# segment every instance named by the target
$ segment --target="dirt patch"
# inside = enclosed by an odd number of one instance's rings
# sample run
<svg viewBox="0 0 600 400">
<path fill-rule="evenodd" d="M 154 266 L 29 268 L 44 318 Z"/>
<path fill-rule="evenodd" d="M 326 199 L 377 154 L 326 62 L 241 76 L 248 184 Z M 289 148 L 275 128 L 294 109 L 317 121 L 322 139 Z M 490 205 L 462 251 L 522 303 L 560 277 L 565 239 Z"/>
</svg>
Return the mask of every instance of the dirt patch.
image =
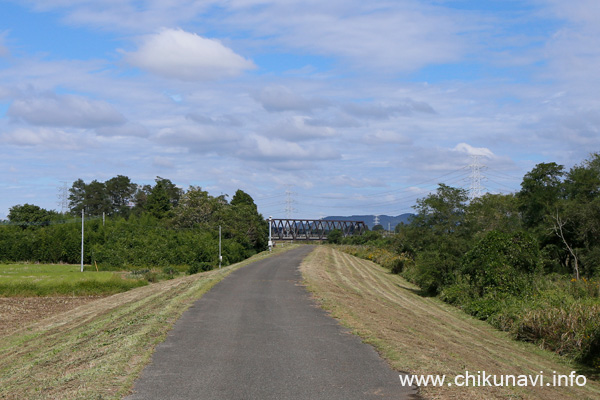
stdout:
<svg viewBox="0 0 600 400">
<path fill-rule="evenodd" d="M 102 298 L 101 296 L 85 296 L 83 297 L 20 297 L 0 298 L 0 336 L 5 335 L 30 324 L 44 319 L 76 308 L 80 306 Z"/>
</svg>

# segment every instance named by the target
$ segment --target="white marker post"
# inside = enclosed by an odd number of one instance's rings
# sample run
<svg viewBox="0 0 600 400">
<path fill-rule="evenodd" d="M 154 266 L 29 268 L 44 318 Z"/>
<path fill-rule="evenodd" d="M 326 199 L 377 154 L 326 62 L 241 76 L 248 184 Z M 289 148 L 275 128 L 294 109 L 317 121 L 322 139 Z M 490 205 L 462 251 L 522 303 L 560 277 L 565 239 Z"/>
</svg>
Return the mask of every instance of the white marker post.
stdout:
<svg viewBox="0 0 600 400">
<path fill-rule="evenodd" d="M 269 237 L 268 242 L 269 250 L 271 253 L 273 245 L 272 238 L 272 232 L 271 234 L 272 226 L 272 216 L 270 216 L 269 219 Z"/>
<path fill-rule="evenodd" d="M 219 269 L 221 269 L 222 258 L 221 251 L 221 226 L 219 226 Z"/>
</svg>

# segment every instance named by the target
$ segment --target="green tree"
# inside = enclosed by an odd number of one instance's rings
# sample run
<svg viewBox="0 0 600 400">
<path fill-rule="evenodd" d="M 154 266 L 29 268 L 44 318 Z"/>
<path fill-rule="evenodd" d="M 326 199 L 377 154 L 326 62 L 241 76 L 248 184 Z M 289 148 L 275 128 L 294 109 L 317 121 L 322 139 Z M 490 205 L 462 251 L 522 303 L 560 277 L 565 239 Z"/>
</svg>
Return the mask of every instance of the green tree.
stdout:
<svg viewBox="0 0 600 400">
<path fill-rule="evenodd" d="M 234 195 L 230 203 L 232 206 L 245 205 L 250 206 L 256 209 L 257 211 L 257 207 L 253 199 L 250 195 L 239 189 L 238 189 Z"/>
<path fill-rule="evenodd" d="M 172 203 L 171 198 L 168 193 L 167 188 L 163 180 L 157 180 L 155 186 L 151 190 L 147 198 L 147 201 L 145 207 L 148 212 L 156 218 L 161 219 L 169 216 L 169 214 L 172 208 Z"/>
<path fill-rule="evenodd" d="M 87 185 L 82 179 L 77 179 L 69 190 L 69 207 L 72 214 L 79 215 L 83 209 L 86 215 L 97 216 L 103 213 L 111 214 L 110 200 L 108 196 L 105 183 L 94 180 Z"/>
<path fill-rule="evenodd" d="M 333 230 L 327 234 L 327 242 L 329 243 L 336 244 L 340 244 L 343 238 L 343 234 L 341 230 L 339 229 L 335 229 Z"/>
<path fill-rule="evenodd" d="M 177 187 L 171 180 L 157 176 L 155 180 L 156 184 L 160 183 L 166 192 L 170 202 L 171 208 L 175 208 L 178 204 L 181 197 L 183 193 L 183 190 Z"/>
<path fill-rule="evenodd" d="M 469 204 L 466 210 L 466 218 L 467 224 L 473 233 L 480 235 L 490 231 L 496 230 L 504 232 L 514 232 L 522 229 L 522 223 L 518 201 L 515 195 L 511 194 L 492 194 L 488 193 L 480 197 L 473 199 Z"/>
<path fill-rule="evenodd" d="M 48 225 L 53 218 L 59 214 L 54 211 L 49 211 L 36 205 L 28 204 L 18 205 L 14 206 L 9 209 L 8 220 L 12 223 L 22 224 L 23 227 Z"/>
<path fill-rule="evenodd" d="M 80 215 L 81 211 L 85 207 L 86 191 L 86 186 L 85 182 L 81 179 L 77 179 L 69 190 L 69 195 L 68 199 L 70 212 L 75 215 Z"/>
<path fill-rule="evenodd" d="M 593 153 L 591 157 L 580 164 L 572 167 L 566 175 L 563 185 L 565 199 L 558 203 L 553 213 L 549 215 L 547 219 L 553 231 L 559 239 L 564 253 L 562 260 L 563 264 L 579 279 L 580 272 L 585 275 L 590 276 L 600 272 L 600 246 L 598 239 L 600 232 L 600 153 Z"/>
<path fill-rule="evenodd" d="M 174 210 L 173 224 L 179 228 L 189 228 L 199 226 L 206 228 L 214 227 L 218 223 L 219 213 L 226 204 L 223 198 L 219 197 L 215 198 L 207 192 L 196 186 L 191 186 L 181 197 L 178 205 Z"/>
<path fill-rule="evenodd" d="M 527 228 L 540 229 L 545 230 L 548 226 L 544 223 L 548 216 L 555 212 L 556 205 L 563 196 L 563 192 L 562 179 L 565 173 L 564 166 L 553 163 L 541 163 L 536 165 L 532 170 L 525 175 L 521 184 L 521 190 L 516 194 L 519 201 L 519 208 L 523 215 L 523 220 L 524 224 Z"/>
<path fill-rule="evenodd" d="M 468 197 L 466 190 L 459 188 L 454 188 L 440 183 L 437 191 L 422 199 L 417 200 L 417 205 L 414 207 L 417 213 L 411 220 L 409 224 L 401 226 L 400 230 L 413 245 L 417 249 L 425 249 L 429 247 L 436 247 L 440 241 L 448 241 L 447 236 L 452 236 L 456 238 L 464 237 L 467 232 L 465 225 L 466 221 L 465 217 Z"/>
<path fill-rule="evenodd" d="M 410 280 L 418 284 L 425 291 L 432 294 L 438 293 L 444 286 L 452 284 L 455 278 L 455 272 L 464 253 L 469 249 L 471 237 L 466 218 L 467 201 L 468 197 L 466 190 L 440 184 L 436 192 L 418 200 L 415 209 L 417 213 L 408 224 L 401 226 L 398 233 L 403 251 L 415 254 L 415 264 L 410 268 L 406 269 L 403 275 Z"/>
<path fill-rule="evenodd" d="M 519 232 L 512 234 L 495 231 L 491 231 L 472 248 L 464 257 L 461 264 L 461 274 L 469 279 L 471 286 L 480 296 L 484 296 L 487 292 L 501 292 L 519 295 L 531 288 L 533 274 L 540 271 L 540 257 L 538 244 L 533 236 L 524 232 Z"/>
<path fill-rule="evenodd" d="M 231 204 L 223 209 L 224 212 L 220 220 L 228 237 L 235 238 L 235 240 L 242 244 L 245 248 L 254 252 L 263 250 L 267 247 L 268 237 L 268 224 L 262 215 L 258 213 L 257 208 L 252 198 L 248 195 L 241 191 L 238 191 Z M 245 201 L 240 201 L 240 192 L 243 193 L 242 198 Z"/>
<path fill-rule="evenodd" d="M 109 215 L 119 215 L 125 217 L 129 215 L 130 209 L 129 205 L 133 200 L 137 189 L 137 185 L 131 182 L 130 177 L 119 175 L 112 178 L 105 182 L 106 191 L 110 204 L 110 211 Z"/>
<path fill-rule="evenodd" d="M 85 214 L 93 216 L 99 216 L 104 213 L 109 214 L 111 213 L 110 199 L 109 199 L 105 183 L 95 180 L 94 180 L 85 186 L 85 199 L 84 203 L 85 207 Z"/>
</svg>

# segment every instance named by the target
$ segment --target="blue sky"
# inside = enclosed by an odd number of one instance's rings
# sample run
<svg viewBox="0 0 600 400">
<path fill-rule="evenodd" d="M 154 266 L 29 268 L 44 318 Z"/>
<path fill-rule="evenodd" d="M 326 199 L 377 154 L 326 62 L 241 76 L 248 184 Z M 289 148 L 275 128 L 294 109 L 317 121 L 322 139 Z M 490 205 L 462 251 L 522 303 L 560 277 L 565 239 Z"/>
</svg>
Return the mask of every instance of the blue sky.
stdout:
<svg viewBox="0 0 600 400">
<path fill-rule="evenodd" d="M 505 193 L 518 190 L 522 176 L 540 162 L 555 162 L 571 167 L 600 149 L 600 3 L 596 0 L 449 1 L 373 0 L 288 1 L 262 0 L 121 0 L 0 0 L 0 219 L 5 218 L 11 206 L 28 203 L 57 210 L 59 188 L 78 179 L 103 181 L 120 174 L 129 176 L 135 183 L 152 183 L 156 176 L 167 177 L 183 188 L 197 184 L 213 194 L 233 194 L 239 187 L 253 196 L 264 216 L 310 218 L 333 215 L 405 213 L 440 182 L 469 189 L 472 157 L 479 154 L 486 192 Z"/>
</svg>

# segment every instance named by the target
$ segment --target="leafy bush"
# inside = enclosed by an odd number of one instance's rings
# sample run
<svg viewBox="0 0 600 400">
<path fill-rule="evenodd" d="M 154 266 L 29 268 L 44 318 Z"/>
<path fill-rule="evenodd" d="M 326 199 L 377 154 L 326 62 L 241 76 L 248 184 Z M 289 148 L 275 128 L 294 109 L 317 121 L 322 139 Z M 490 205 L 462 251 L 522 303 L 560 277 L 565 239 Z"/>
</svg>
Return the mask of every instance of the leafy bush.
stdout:
<svg viewBox="0 0 600 400">
<path fill-rule="evenodd" d="M 213 269 L 213 267 L 211 263 L 203 262 L 196 262 L 191 265 L 190 266 L 187 272 L 190 275 L 205 271 L 209 271 Z"/>
<path fill-rule="evenodd" d="M 522 232 L 514 234 L 509 234 L 497 231 L 491 231 L 472 248 L 463 258 L 461 265 L 460 273 L 466 277 L 477 292 L 481 298 L 489 292 L 496 292 L 509 293 L 518 295 L 527 291 L 531 288 L 533 273 L 541 272 L 540 255 L 536 241 L 532 236 Z"/>
</svg>

